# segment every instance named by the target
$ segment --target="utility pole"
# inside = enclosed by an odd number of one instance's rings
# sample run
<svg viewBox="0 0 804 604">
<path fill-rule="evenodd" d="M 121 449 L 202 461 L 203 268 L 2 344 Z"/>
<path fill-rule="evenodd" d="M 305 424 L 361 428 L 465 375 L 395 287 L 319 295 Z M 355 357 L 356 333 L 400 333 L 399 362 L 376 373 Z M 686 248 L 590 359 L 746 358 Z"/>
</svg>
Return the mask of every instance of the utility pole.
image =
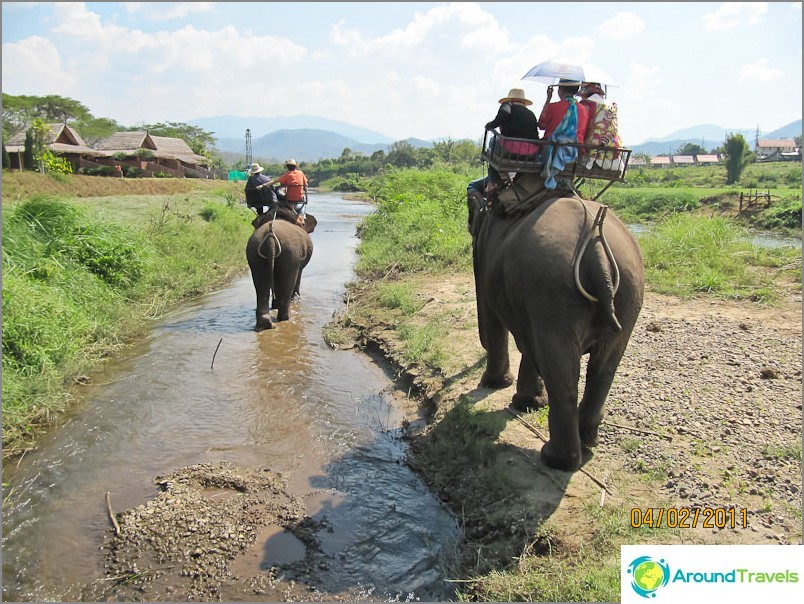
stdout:
<svg viewBox="0 0 804 604">
<path fill-rule="evenodd" d="M 250 129 L 246 129 L 245 139 L 246 145 L 246 162 L 247 170 L 251 166 L 252 160 L 252 139 Z"/>
</svg>

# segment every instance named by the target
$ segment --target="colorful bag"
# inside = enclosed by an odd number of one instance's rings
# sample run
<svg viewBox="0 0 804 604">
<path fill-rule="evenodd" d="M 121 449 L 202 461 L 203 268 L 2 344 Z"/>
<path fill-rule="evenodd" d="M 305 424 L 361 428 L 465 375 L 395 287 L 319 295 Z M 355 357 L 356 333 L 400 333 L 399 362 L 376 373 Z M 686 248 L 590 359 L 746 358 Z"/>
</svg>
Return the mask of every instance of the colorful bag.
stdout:
<svg viewBox="0 0 804 604">
<path fill-rule="evenodd" d="M 618 133 L 618 120 L 617 107 L 616 103 L 607 104 L 605 103 L 598 103 L 596 112 L 587 130 L 586 144 L 591 145 L 618 148 L 622 148 L 622 142 Z M 618 159 L 620 154 L 617 152 L 591 150 L 589 154 L 590 161 L 597 159 L 604 160 Z"/>
</svg>

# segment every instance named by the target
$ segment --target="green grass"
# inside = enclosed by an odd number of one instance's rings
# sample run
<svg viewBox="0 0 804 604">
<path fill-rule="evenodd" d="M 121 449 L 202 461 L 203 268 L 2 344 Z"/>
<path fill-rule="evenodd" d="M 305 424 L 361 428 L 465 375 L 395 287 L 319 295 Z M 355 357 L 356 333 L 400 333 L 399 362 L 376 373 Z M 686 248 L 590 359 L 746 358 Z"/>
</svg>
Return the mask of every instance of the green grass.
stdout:
<svg viewBox="0 0 804 604">
<path fill-rule="evenodd" d="M 644 258 L 646 281 L 654 291 L 670 294 L 685 298 L 698 294 L 704 294 L 719 298 L 744 299 L 767 303 L 773 302 L 777 297 L 776 273 L 772 270 L 794 263 L 800 279 L 800 250 L 793 248 L 765 248 L 754 245 L 746 240 L 747 232 L 732 221 L 724 218 L 678 214 L 661 221 L 650 234 L 638 237 Z"/>
<path fill-rule="evenodd" d="M 466 226 L 467 216 L 465 192 L 468 181 L 466 175 L 443 171 L 392 170 L 380 178 L 373 180 L 368 192 L 377 200 L 378 210 L 366 218 L 360 232 L 361 242 L 358 248 L 359 257 L 355 271 L 361 276 L 381 276 L 393 269 L 403 272 L 417 272 L 451 268 L 464 271 L 471 266 L 470 239 Z"/>
<path fill-rule="evenodd" d="M 142 330 L 150 319 L 182 299 L 207 291 L 244 269 L 244 247 L 252 228 L 245 210 L 227 203 L 223 197 L 207 192 L 176 201 L 162 196 L 143 197 L 128 205 L 128 198 L 72 201 L 42 195 L 3 208 L 3 357 L 3 455 L 12 455 L 34 442 L 41 427 L 49 424 L 68 406 L 70 385 L 76 376 L 87 371 Z"/>
</svg>

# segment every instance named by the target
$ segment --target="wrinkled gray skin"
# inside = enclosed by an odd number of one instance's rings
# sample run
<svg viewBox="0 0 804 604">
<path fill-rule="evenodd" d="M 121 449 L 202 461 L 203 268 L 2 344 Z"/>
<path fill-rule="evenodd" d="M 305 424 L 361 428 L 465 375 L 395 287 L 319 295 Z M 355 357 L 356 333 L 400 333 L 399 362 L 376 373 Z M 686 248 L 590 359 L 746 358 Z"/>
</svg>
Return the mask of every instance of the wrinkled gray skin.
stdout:
<svg viewBox="0 0 804 604">
<path fill-rule="evenodd" d="M 272 308 L 277 309 L 277 321 L 285 321 L 289 319 L 289 309 L 292 298 L 299 294 L 300 283 L 302 272 L 309 262 L 313 252 L 313 245 L 310 235 L 302 228 L 285 220 L 278 219 L 262 225 L 255 229 L 246 246 L 246 255 L 250 268 L 257 298 L 256 317 L 256 331 L 275 327 L 269 315 Z M 271 233 L 272 228 L 276 238 Z M 281 247 L 277 243 L 277 238 Z"/>
<path fill-rule="evenodd" d="M 579 276 L 583 287 L 600 301 L 596 304 L 583 297 L 574 281 L 573 256 L 588 233 L 600 203 L 567 197 L 549 200 L 524 215 L 509 218 L 493 210 L 482 210 L 478 198 L 469 196 L 469 227 L 472 237 L 480 341 L 487 352 L 487 367 L 480 382 L 481 387 L 504 388 L 514 383 L 509 364 L 508 333 L 512 334 L 522 357 L 512 406 L 520 410 L 539 408 L 549 403 L 548 421 L 551 440 L 542 447 L 542 460 L 551 468 L 576 471 L 582 463 L 582 448 L 596 445 L 604 404 L 642 305 L 644 286 L 642 255 L 636 241 L 610 209 L 605 219 L 603 232 L 619 267 L 621 285 L 613 298 L 612 269 L 598 237 L 593 238 L 582 257 Z M 586 384 L 580 406 L 578 400 L 581 356 L 588 353 Z"/>
</svg>

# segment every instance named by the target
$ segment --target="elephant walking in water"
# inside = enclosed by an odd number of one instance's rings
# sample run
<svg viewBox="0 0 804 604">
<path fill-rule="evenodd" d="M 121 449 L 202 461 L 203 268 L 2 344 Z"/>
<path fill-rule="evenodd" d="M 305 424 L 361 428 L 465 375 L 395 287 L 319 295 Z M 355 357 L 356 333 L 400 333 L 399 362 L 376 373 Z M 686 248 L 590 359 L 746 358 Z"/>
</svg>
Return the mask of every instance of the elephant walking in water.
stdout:
<svg viewBox="0 0 804 604">
<path fill-rule="evenodd" d="M 313 246 L 309 231 L 285 219 L 260 220 L 261 217 L 254 221 L 255 229 L 246 246 L 246 255 L 251 272 L 257 298 L 256 317 L 256 331 L 274 328 L 270 315 L 271 309 L 277 309 L 277 321 L 285 321 L 289 319 L 289 309 L 292 298 L 299 294 L 302 272 L 312 258 Z"/>
<path fill-rule="evenodd" d="M 577 470 L 582 463 L 582 448 L 596 445 L 605 401 L 642 306 L 644 289 L 643 262 L 637 242 L 611 210 L 604 221 L 599 213 L 602 204 L 568 195 L 560 198 L 546 191 L 546 198 L 514 213 L 506 212 L 499 201 L 490 207 L 478 194 L 469 195 L 469 228 L 472 238 L 480 342 L 487 353 L 487 365 L 480 386 L 503 389 L 513 383 L 509 362 L 508 343 L 509 331 L 522 355 L 512 407 L 522 410 L 537 408 L 549 403 L 548 419 L 550 439 L 541 450 L 542 459 L 550 468 Z M 581 356 L 589 353 L 583 397 L 578 405 Z"/>
</svg>

